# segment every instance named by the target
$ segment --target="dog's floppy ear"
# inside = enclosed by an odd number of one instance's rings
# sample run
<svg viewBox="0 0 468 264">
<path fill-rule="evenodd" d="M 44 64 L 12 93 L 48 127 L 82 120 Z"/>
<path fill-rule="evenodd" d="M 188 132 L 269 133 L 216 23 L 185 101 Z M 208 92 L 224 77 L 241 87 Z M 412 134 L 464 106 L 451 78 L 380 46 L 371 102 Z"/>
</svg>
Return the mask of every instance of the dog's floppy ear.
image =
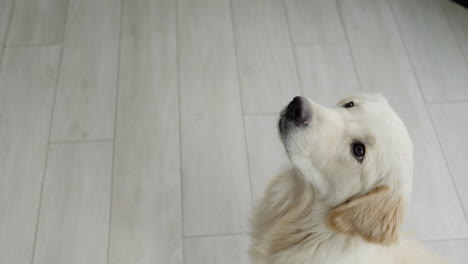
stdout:
<svg viewBox="0 0 468 264">
<path fill-rule="evenodd" d="M 401 199 L 391 192 L 386 185 L 377 187 L 371 191 L 361 196 L 356 197 L 345 203 L 331 210 L 328 219 L 328 223 L 335 231 L 351 235 L 358 235 L 367 241 L 373 243 L 377 243 L 389 245 L 398 242 L 398 228 L 402 220 L 403 209 Z"/>
</svg>

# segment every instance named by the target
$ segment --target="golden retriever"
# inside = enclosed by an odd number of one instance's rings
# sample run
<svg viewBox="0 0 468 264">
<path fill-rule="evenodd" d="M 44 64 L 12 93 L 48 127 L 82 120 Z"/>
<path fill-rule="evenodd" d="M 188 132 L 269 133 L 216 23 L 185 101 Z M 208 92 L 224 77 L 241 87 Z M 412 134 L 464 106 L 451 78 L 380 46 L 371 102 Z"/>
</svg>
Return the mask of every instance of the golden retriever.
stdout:
<svg viewBox="0 0 468 264">
<path fill-rule="evenodd" d="M 278 127 L 280 137 L 293 167 L 275 178 L 270 184 L 264 196 L 256 206 L 252 223 L 252 237 L 254 242 L 250 252 L 255 264 L 411 264 L 428 264 L 443 263 L 422 247 L 418 242 L 399 238 L 399 229 L 412 188 L 413 160 L 413 146 L 406 127 L 383 96 L 371 94 L 364 94 L 343 100 L 334 108 L 326 108 L 303 97 L 297 97 L 281 112 Z"/>
</svg>

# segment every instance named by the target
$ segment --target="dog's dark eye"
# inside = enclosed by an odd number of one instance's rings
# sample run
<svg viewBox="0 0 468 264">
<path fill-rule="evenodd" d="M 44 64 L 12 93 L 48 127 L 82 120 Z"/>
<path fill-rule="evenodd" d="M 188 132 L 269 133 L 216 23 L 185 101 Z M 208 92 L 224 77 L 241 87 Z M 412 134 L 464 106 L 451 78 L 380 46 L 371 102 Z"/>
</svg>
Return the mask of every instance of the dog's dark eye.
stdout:
<svg viewBox="0 0 468 264">
<path fill-rule="evenodd" d="M 354 157 L 361 163 L 365 155 L 365 148 L 364 144 L 360 143 L 361 142 L 357 142 L 352 144 L 352 152 Z"/>
<path fill-rule="evenodd" d="M 354 106 L 354 102 L 352 101 L 349 102 L 342 105 L 343 108 L 350 108 Z"/>
</svg>

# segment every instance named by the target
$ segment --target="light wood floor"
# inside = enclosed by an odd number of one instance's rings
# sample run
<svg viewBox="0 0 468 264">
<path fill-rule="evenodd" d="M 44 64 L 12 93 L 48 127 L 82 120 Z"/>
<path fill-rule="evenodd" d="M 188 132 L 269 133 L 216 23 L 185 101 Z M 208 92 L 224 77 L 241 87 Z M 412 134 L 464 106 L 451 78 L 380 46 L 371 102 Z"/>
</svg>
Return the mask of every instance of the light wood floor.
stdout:
<svg viewBox="0 0 468 264">
<path fill-rule="evenodd" d="M 164 263 L 207 264 L 211 263 L 230 264 L 248 263 L 248 221 L 252 204 L 278 170 L 288 163 L 277 136 L 275 125 L 279 110 L 295 95 L 304 95 L 330 107 L 342 97 L 361 91 L 377 92 L 385 95 L 406 123 L 415 143 L 415 177 L 414 190 L 404 230 L 456 264 L 467 263 L 468 249 L 468 11 L 445 0 L 70 0 L 0 0 L 0 264 L 143 264 Z"/>
</svg>

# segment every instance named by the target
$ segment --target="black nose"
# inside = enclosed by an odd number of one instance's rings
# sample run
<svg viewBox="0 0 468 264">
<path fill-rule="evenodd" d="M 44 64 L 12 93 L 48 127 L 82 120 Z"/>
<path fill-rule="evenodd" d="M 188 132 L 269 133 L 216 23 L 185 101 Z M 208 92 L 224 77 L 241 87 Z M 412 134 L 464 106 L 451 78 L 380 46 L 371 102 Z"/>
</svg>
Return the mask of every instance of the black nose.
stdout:
<svg viewBox="0 0 468 264">
<path fill-rule="evenodd" d="M 312 110 L 308 101 L 306 98 L 300 96 L 296 96 L 292 100 L 287 107 L 286 112 L 286 117 L 291 120 L 293 120 L 299 125 L 307 125 L 311 119 L 312 115 Z"/>
</svg>

